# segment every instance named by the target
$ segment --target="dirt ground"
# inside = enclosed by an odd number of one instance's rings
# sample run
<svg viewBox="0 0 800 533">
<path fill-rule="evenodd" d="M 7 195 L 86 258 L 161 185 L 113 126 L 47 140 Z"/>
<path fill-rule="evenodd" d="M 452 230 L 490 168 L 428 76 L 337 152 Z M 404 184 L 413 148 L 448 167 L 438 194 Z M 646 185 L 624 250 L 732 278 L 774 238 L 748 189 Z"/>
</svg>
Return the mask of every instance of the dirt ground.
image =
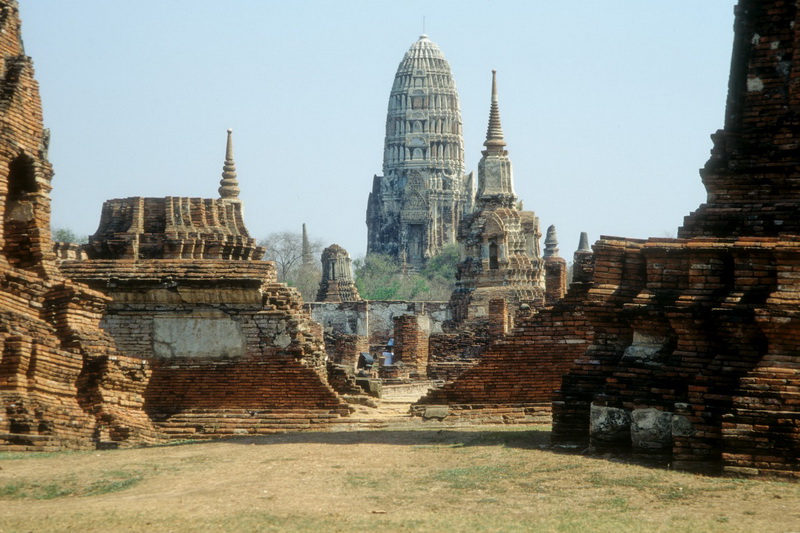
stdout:
<svg viewBox="0 0 800 533">
<path fill-rule="evenodd" d="M 721 531 L 800 532 L 800 483 L 705 477 L 593 458 L 549 448 L 549 428 L 540 426 L 510 427 L 485 426 L 447 429 L 400 429 L 331 433 L 302 433 L 126 450 L 39 454 L 0 454 L 0 531 L 361 531 L 670 531 L 693 532 Z"/>
</svg>

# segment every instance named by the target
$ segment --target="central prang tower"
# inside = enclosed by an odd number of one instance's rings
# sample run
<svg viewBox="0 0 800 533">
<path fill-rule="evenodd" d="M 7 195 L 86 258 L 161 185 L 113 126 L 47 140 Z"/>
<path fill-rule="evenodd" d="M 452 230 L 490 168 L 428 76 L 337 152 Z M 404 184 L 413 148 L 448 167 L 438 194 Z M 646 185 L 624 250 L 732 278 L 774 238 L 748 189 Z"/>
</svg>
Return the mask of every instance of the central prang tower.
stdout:
<svg viewBox="0 0 800 533">
<path fill-rule="evenodd" d="M 374 176 L 372 191 L 369 196 L 366 221 L 368 228 L 368 252 L 390 255 L 410 269 L 420 268 L 446 244 L 455 242 L 461 216 L 472 211 L 474 198 L 473 174 L 465 175 L 461 116 L 458 95 L 449 65 L 439 48 L 426 35 L 422 35 L 410 48 L 399 65 L 389 99 L 384 152 L 383 176 Z"/>
</svg>

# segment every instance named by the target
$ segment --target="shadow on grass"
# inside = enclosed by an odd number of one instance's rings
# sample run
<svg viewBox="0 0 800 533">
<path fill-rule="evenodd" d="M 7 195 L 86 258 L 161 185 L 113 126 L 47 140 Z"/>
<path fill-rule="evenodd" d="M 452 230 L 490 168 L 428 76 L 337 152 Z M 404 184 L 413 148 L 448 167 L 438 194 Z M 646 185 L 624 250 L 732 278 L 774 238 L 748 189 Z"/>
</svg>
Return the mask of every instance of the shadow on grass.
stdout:
<svg viewBox="0 0 800 533">
<path fill-rule="evenodd" d="M 233 437 L 209 442 L 222 442 L 241 445 L 264 445 L 313 443 L 336 445 L 371 444 L 404 445 L 423 448 L 462 448 L 484 446 L 500 446 L 517 449 L 538 450 L 560 455 L 578 455 L 593 459 L 641 466 L 658 469 L 670 469 L 671 465 L 668 456 L 661 454 L 638 454 L 622 450 L 613 452 L 589 451 L 585 445 L 551 445 L 551 430 L 526 427 L 517 429 L 489 430 L 478 428 L 471 429 L 457 428 L 434 428 L 350 431 L 342 432 L 312 432 L 286 433 L 253 437 Z M 713 469 L 705 469 L 697 472 L 709 475 L 716 475 Z"/>
<path fill-rule="evenodd" d="M 246 445 L 269 445 L 299 443 L 313 443 L 337 445 L 370 444 L 377 444 L 442 447 L 501 446 L 523 449 L 541 449 L 550 447 L 550 431 L 542 429 L 496 430 L 471 430 L 440 428 L 439 429 L 375 430 L 336 432 L 314 432 L 286 433 L 253 437 L 235 437 L 216 442 Z"/>
</svg>

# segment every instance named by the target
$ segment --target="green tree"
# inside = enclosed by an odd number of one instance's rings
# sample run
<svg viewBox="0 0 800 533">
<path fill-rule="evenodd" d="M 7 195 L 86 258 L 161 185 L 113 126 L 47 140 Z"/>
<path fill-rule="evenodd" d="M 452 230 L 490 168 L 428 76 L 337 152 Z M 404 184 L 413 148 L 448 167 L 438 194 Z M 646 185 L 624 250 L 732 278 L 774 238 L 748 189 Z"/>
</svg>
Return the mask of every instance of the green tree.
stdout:
<svg viewBox="0 0 800 533">
<path fill-rule="evenodd" d="M 427 281 L 429 285 L 429 300 L 449 300 L 451 294 L 455 286 L 456 267 L 460 257 L 458 243 L 452 243 L 444 246 L 438 254 L 430 259 L 420 273 Z"/>
<path fill-rule="evenodd" d="M 88 242 L 88 237 L 84 236 L 79 236 L 72 230 L 68 228 L 53 228 L 51 232 L 52 238 L 53 241 L 58 242 L 85 244 Z"/>
<path fill-rule="evenodd" d="M 371 300 L 404 300 L 408 301 L 433 300 L 448 300 L 454 287 L 455 277 L 455 267 L 458 260 L 458 245 L 448 245 L 436 256 L 430 259 L 425 267 L 419 272 L 404 273 L 399 263 L 389 255 L 371 254 L 353 261 L 355 282 L 362 297 Z"/>
<path fill-rule="evenodd" d="M 298 289 L 301 293 L 304 301 L 315 301 L 321 278 L 321 270 L 320 257 L 323 246 L 322 241 L 316 240 L 309 242 L 308 257 L 304 258 L 303 242 L 302 233 L 284 231 L 270 234 L 265 239 L 261 239 L 258 244 L 266 248 L 264 259 L 276 262 L 278 280 Z"/>
</svg>

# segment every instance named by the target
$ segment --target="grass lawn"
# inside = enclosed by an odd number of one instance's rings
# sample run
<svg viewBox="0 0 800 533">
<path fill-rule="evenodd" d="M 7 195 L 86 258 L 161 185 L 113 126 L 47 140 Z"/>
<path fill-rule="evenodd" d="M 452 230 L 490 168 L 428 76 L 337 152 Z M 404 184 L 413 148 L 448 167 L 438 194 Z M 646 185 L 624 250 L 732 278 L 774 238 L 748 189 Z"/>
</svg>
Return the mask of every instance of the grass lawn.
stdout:
<svg viewBox="0 0 800 533">
<path fill-rule="evenodd" d="M 303 433 L 127 450 L 36 454 L 0 453 L 0 531 L 293 531 L 487 531 L 710 532 L 717 531 L 800 532 L 800 483 L 706 477 L 557 452 L 548 448 L 550 428 L 542 426 L 485 427 L 385 430 L 339 433 Z"/>
</svg>

